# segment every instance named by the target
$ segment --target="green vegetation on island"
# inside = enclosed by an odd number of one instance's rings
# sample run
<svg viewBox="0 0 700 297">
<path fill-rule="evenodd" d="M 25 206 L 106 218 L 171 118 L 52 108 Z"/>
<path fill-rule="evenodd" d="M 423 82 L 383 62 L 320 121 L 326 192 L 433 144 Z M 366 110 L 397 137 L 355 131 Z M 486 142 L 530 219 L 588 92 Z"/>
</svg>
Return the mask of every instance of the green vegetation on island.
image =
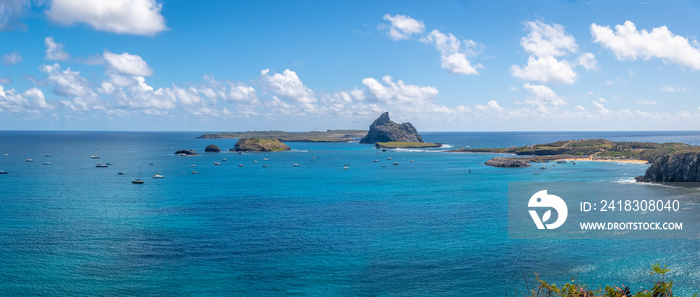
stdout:
<svg viewBox="0 0 700 297">
<path fill-rule="evenodd" d="M 227 132 L 202 134 L 198 139 L 229 139 L 252 138 L 274 138 L 284 142 L 343 142 L 356 141 L 366 134 L 367 130 L 333 130 L 321 131 L 299 132 L 292 132 L 276 131 L 259 131 L 237 132 Z"/>
<path fill-rule="evenodd" d="M 260 152 L 277 151 L 281 151 L 290 150 L 289 146 L 288 146 L 279 140 L 274 138 L 242 138 L 237 141 L 234 148 L 230 149 L 230 151 L 247 152 Z"/>
<path fill-rule="evenodd" d="M 443 145 L 440 143 L 436 143 L 414 142 L 404 142 L 395 141 L 391 142 L 377 142 L 375 145 L 376 148 L 381 149 L 406 148 L 438 148 Z"/>
<path fill-rule="evenodd" d="M 657 276 L 658 278 L 650 289 L 643 289 L 633 294 L 630 287 L 623 285 L 616 285 L 601 287 L 592 290 L 589 285 L 578 283 L 574 277 L 570 283 L 559 286 L 552 284 L 540 279 L 536 273 L 535 283 L 531 286 L 526 282 L 526 295 L 515 293 L 515 296 L 538 297 L 629 297 L 673 297 L 673 281 L 666 280 L 665 274 L 671 271 L 665 264 L 662 268 L 658 263 L 652 266 L 650 275 Z M 507 291 L 505 296 L 511 296 Z M 698 297 L 696 293 L 693 297 Z"/>
<path fill-rule="evenodd" d="M 549 156 L 554 155 L 567 155 L 567 157 L 589 157 L 593 159 L 624 159 L 643 160 L 651 162 L 666 155 L 688 150 L 694 147 L 690 145 L 681 143 L 662 143 L 640 142 L 618 142 L 602 139 L 592 139 L 590 140 L 579 140 L 559 141 L 550 143 L 530 145 L 520 147 L 498 148 L 475 148 L 450 150 L 450 152 L 472 152 L 499 153 L 521 155 Z"/>
</svg>

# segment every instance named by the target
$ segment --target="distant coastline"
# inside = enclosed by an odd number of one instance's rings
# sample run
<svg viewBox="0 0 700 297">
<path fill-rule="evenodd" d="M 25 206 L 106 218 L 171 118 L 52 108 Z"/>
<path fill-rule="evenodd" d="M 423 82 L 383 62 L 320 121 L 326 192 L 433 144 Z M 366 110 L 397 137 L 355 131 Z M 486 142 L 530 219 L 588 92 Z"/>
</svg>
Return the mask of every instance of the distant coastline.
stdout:
<svg viewBox="0 0 700 297">
<path fill-rule="evenodd" d="M 252 138 L 274 138 L 284 142 L 344 142 L 359 141 L 359 139 L 367 134 L 367 130 L 333 130 L 321 131 L 299 132 L 288 132 L 273 130 L 271 131 L 258 131 L 236 132 L 206 133 L 201 135 L 196 139 L 229 139 Z"/>
</svg>

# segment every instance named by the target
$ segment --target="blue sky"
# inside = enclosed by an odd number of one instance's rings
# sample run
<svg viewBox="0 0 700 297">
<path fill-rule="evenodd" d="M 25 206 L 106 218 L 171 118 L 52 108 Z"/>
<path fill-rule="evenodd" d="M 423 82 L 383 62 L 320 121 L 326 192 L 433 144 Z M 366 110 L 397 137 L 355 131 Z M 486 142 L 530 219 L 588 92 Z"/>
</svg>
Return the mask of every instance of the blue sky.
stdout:
<svg viewBox="0 0 700 297">
<path fill-rule="evenodd" d="M 410 121 L 421 131 L 694 130 L 700 127 L 699 81 L 700 77 L 700 6 L 697 1 L 560 1 L 210 1 L 198 6 L 189 1 L 117 0 L 48 0 L 44 1 L 0 0 L 0 129 L 137 130 L 183 130 L 214 131 L 277 130 L 300 131 L 367 127 L 382 111 L 389 111 L 395 121 Z"/>
</svg>

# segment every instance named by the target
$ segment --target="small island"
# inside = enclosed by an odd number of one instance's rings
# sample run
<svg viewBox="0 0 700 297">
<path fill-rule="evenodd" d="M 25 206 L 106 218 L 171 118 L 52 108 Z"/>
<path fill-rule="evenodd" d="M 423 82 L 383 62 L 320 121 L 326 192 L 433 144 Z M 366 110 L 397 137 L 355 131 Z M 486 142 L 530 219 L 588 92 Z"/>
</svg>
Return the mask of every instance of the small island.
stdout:
<svg viewBox="0 0 700 297">
<path fill-rule="evenodd" d="M 404 148 L 420 148 L 441 147 L 443 144 L 435 143 L 425 143 L 421 136 L 410 122 L 399 124 L 391 120 L 388 112 L 384 112 L 371 124 L 367 133 L 359 142 L 364 143 L 375 144 L 375 147 L 379 149 Z"/>
<path fill-rule="evenodd" d="M 284 142 L 347 142 L 356 141 L 366 134 L 367 130 L 329 130 L 325 131 L 297 132 L 271 131 L 262 131 L 232 132 L 210 133 L 200 135 L 197 139 L 230 139 L 253 138 L 274 138 Z"/>
<path fill-rule="evenodd" d="M 236 142 L 235 147 L 228 151 L 245 152 L 262 152 L 281 151 L 285 151 L 290 150 L 289 146 L 277 139 L 273 138 L 241 138 Z"/>
<path fill-rule="evenodd" d="M 220 152 L 220 148 L 216 145 L 212 144 L 210 145 L 209 145 L 205 148 L 205 152 L 216 152 L 216 153 Z"/>
<path fill-rule="evenodd" d="M 198 155 L 198 153 L 196 153 L 196 151 L 189 149 L 185 149 L 187 150 L 179 150 L 174 153 L 174 154 L 182 156 L 191 156 Z"/>
</svg>

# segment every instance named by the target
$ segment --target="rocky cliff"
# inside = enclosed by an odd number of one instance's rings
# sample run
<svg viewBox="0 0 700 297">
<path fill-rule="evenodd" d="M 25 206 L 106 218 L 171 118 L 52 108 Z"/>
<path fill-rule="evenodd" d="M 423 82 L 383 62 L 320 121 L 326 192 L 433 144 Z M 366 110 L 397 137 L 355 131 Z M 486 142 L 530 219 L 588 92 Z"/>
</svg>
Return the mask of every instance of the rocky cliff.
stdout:
<svg viewBox="0 0 700 297">
<path fill-rule="evenodd" d="M 421 136 L 410 122 L 405 122 L 407 123 L 398 124 L 390 120 L 388 112 L 385 112 L 371 124 L 368 133 L 360 141 L 360 143 L 394 142 L 417 142 L 422 143 L 424 142 Z"/>
<path fill-rule="evenodd" d="M 289 146 L 277 139 L 271 138 L 241 138 L 236 142 L 235 147 L 228 151 L 237 151 L 258 152 L 277 151 L 281 151 L 290 150 Z"/>
<path fill-rule="evenodd" d="M 531 166 L 527 160 L 523 158 L 513 158 L 495 157 L 485 162 L 485 165 L 496 167 L 517 168 L 527 167 Z"/>
<path fill-rule="evenodd" d="M 694 152 L 684 152 L 666 155 L 655 160 L 652 164 L 646 171 L 644 176 L 639 176 L 634 179 L 640 182 L 653 182 L 660 183 L 683 182 L 700 182 L 700 152 L 692 151 Z"/>
</svg>

